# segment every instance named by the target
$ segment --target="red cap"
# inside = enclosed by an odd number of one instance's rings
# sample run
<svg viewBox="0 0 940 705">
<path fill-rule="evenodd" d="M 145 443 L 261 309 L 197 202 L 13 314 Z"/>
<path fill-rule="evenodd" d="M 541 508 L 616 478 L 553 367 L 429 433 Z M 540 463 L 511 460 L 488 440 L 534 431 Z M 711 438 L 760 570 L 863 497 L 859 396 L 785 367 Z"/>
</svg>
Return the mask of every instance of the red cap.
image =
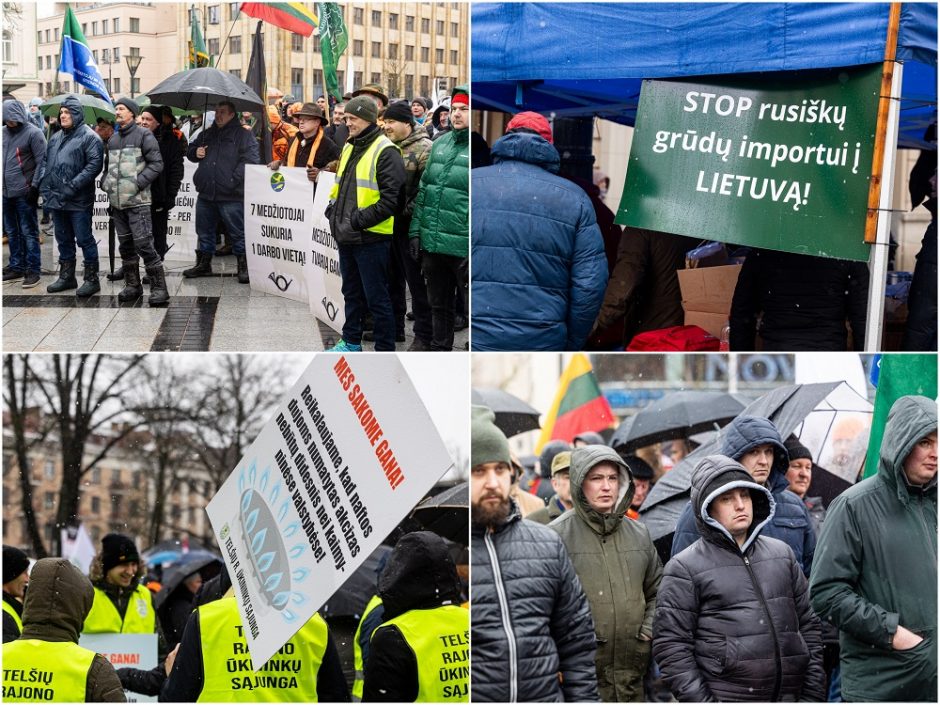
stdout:
<svg viewBox="0 0 940 705">
<path fill-rule="evenodd" d="M 464 104 L 469 105 L 469 97 L 467 93 L 461 92 L 456 92 L 451 99 L 451 104 L 460 103 Z"/>
<path fill-rule="evenodd" d="M 550 143 L 553 143 L 553 139 L 550 125 L 545 117 L 535 112 L 527 111 L 516 114 L 506 126 L 506 133 L 517 128 L 525 128 L 534 131 Z"/>
</svg>

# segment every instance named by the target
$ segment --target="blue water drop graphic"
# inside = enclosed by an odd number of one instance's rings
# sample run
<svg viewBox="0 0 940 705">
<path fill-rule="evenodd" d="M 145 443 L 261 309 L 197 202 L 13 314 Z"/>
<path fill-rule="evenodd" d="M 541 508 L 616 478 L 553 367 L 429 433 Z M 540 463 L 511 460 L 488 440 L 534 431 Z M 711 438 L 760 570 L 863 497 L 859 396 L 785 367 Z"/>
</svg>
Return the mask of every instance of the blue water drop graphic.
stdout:
<svg viewBox="0 0 940 705">
<path fill-rule="evenodd" d="M 256 466 L 253 460 L 250 466 L 248 475 L 249 481 L 254 486 L 257 473 L 256 470 Z"/>
<path fill-rule="evenodd" d="M 272 551 L 264 554 L 258 559 L 258 568 L 260 572 L 266 572 L 270 567 L 275 557 L 276 553 Z"/>
<path fill-rule="evenodd" d="M 310 571 L 305 568 L 299 568 L 291 573 L 293 580 L 298 581 L 303 581 L 308 575 Z"/>
<path fill-rule="evenodd" d="M 245 528 L 247 532 L 253 531 L 255 525 L 259 514 L 259 509 L 254 509 L 247 517 L 245 521 Z"/>
<path fill-rule="evenodd" d="M 241 512 L 247 512 L 252 500 L 253 494 L 253 489 L 249 489 L 245 491 L 242 497 L 241 504 Z"/>
<path fill-rule="evenodd" d="M 290 597 L 290 591 L 282 591 L 274 596 L 272 603 L 276 609 L 281 609 L 286 606 Z"/>
<path fill-rule="evenodd" d="M 281 613 L 284 618 L 286 622 L 293 622 L 297 616 L 295 614 L 288 610 L 283 610 Z"/>
<path fill-rule="evenodd" d="M 303 594 L 298 592 L 294 592 L 291 599 L 295 604 L 299 606 L 305 604 L 307 601 L 307 597 Z"/>
<path fill-rule="evenodd" d="M 283 573 L 279 572 L 272 575 L 265 581 L 264 586 L 264 591 L 272 591 L 278 587 L 283 577 Z"/>
<path fill-rule="evenodd" d="M 259 552 L 263 545 L 267 532 L 267 528 L 265 528 L 260 530 L 252 540 L 251 547 L 252 552 L 256 554 Z"/>
<path fill-rule="evenodd" d="M 296 544 L 289 552 L 289 556 L 294 559 L 295 559 L 302 555 L 306 547 L 302 544 Z"/>
<path fill-rule="evenodd" d="M 279 494 L 281 485 L 276 483 L 273 487 L 271 492 L 269 496 L 269 504 L 273 505 L 276 501 Z"/>
<path fill-rule="evenodd" d="M 282 522 L 286 515 L 288 510 L 288 503 L 286 500 L 282 505 L 278 513 L 277 519 L 278 523 Z"/>
<path fill-rule="evenodd" d="M 284 529 L 283 536 L 286 538 L 293 536 L 298 530 L 300 528 L 300 524 L 294 522 Z"/>
</svg>

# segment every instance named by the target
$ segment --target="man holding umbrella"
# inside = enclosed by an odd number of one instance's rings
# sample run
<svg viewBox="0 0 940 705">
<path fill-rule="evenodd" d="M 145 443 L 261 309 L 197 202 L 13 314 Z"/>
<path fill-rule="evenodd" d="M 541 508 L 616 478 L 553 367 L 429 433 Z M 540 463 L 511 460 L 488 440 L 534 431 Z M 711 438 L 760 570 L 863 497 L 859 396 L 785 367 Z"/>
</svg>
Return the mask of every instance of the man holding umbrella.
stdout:
<svg viewBox="0 0 940 705">
<path fill-rule="evenodd" d="M 198 239 L 195 266 L 182 272 L 186 278 L 213 276 L 211 261 L 215 250 L 217 226 L 221 219 L 231 238 L 238 265 L 238 282 L 248 284 L 249 280 L 244 241 L 244 214 L 243 205 L 245 164 L 259 164 L 260 156 L 257 142 L 250 131 L 243 129 L 235 118 L 236 110 L 232 101 L 224 100 L 217 103 L 214 124 L 195 138 L 188 148 L 187 159 L 199 164 L 194 176 L 194 183 L 198 196 L 196 206 L 196 228 Z"/>
</svg>

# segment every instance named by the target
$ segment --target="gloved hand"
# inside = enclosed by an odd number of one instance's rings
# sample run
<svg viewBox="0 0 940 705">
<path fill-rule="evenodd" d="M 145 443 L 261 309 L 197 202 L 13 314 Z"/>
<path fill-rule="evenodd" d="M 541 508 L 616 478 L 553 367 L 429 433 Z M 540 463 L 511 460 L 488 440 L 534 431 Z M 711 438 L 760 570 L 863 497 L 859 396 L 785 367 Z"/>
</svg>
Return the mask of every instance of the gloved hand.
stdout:
<svg viewBox="0 0 940 705">
<path fill-rule="evenodd" d="M 409 241 L 409 253 L 412 259 L 416 262 L 420 260 L 420 237 L 412 237 Z"/>
<path fill-rule="evenodd" d="M 29 186 L 26 198 L 28 204 L 32 207 L 38 207 L 40 193 L 38 188 L 34 186 Z"/>
</svg>

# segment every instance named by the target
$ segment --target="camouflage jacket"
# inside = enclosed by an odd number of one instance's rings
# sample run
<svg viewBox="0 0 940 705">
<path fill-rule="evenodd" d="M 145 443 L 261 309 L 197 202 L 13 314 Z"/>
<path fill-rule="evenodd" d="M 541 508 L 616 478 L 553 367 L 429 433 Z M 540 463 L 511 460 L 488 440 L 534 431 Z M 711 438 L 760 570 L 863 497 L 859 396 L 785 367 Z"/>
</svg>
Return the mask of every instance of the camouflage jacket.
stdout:
<svg viewBox="0 0 940 705">
<path fill-rule="evenodd" d="M 425 131 L 416 126 L 411 135 L 395 145 L 401 149 L 406 174 L 405 189 L 405 205 L 402 215 L 410 219 L 413 214 L 414 204 L 419 188 L 421 178 L 429 156 L 432 144 Z"/>
<path fill-rule="evenodd" d="M 105 154 L 104 177 L 101 188 L 107 193 L 111 207 L 119 209 L 127 209 L 150 205 L 151 201 L 150 185 L 163 170 L 163 162 L 158 143 L 152 132 L 132 123 L 116 130 L 108 142 L 108 148 Z"/>
</svg>

